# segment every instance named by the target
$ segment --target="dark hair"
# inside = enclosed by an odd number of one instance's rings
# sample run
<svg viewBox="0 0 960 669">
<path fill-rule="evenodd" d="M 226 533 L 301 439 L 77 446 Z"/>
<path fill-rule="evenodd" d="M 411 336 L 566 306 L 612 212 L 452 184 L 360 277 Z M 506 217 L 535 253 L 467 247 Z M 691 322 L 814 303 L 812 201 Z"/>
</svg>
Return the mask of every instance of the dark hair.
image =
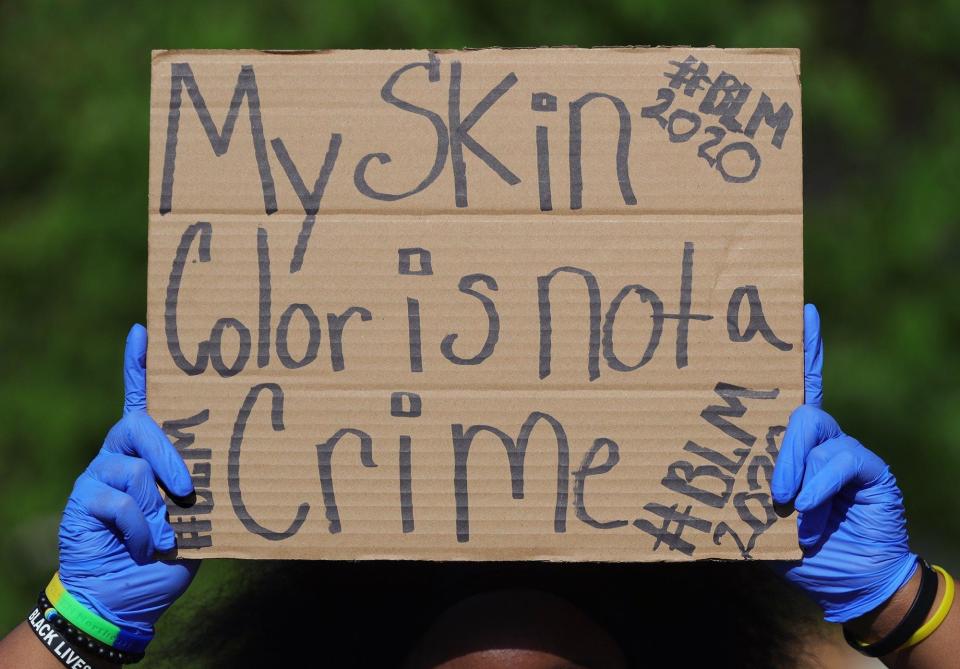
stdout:
<svg viewBox="0 0 960 669">
<path fill-rule="evenodd" d="M 150 667 L 201 667 L 205 669 L 300 666 L 304 659 L 316 659 L 316 665 L 341 669 L 398 667 L 439 613 L 472 594 L 512 588 L 534 589 L 558 595 L 581 609 L 615 638 L 632 666 L 771 668 L 792 668 L 805 640 L 819 634 L 817 609 L 760 563 L 604 564 L 541 563 L 316 562 L 244 562 L 228 588 L 188 595 L 158 628 L 158 638 L 148 654 Z"/>
</svg>

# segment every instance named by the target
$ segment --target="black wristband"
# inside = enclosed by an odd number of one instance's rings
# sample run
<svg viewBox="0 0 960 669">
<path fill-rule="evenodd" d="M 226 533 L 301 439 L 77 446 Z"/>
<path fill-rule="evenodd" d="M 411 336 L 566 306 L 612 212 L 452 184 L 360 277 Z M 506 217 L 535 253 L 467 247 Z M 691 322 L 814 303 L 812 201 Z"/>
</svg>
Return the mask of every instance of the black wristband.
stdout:
<svg viewBox="0 0 960 669">
<path fill-rule="evenodd" d="M 862 654 L 871 657 L 882 657 L 900 648 L 924 623 L 935 601 L 939 581 L 936 573 L 925 560 L 919 559 L 919 567 L 921 574 L 921 582 L 912 604 L 907 613 L 897 626 L 883 638 L 874 643 L 866 645 L 854 638 L 844 626 L 843 630 L 844 638 L 849 645 Z"/>
<path fill-rule="evenodd" d="M 66 667 L 70 669 L 96 669 L 95 665 L 90 663 L 85 654 L 77 649 L 45 618 L 43 610 L 38 606 L 30 614 L 27 619 L 27 623 L 37 637 L 50 652 Z"/>
<path fill-rule="evenodd" d="M 72 645 L 96 661 L 105 661 L 111 664 L 120 665 L 134 664 L 143 659 L 144 653 L 134 653 L 117 649 L 103 643 L 87 634 L 72 624 L 55 609 L 46 597 L 45 592 L 39 594 L 37 607 L 43 614 L 46 621 L 50 624 Z"/>
</svg>

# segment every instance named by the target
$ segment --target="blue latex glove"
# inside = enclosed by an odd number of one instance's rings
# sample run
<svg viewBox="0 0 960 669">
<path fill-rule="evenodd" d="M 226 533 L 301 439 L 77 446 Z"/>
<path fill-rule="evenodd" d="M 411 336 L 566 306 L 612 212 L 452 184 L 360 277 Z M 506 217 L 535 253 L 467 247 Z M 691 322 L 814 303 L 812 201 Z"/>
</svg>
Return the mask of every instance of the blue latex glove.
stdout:
<svg viewBox="0 0 960 669">
<path fill-rule="evenodd" d="M 125 400 L 123 417 L 109 432 L 99 453 L 76 482 L 65 509 L 59 531 L 60 579 L 67 591 L 86 607 L 130 633 L 152 639 L 154 622 L 188 588 L 200 562 L 182 560 L 158 561 L 154 554 L 175 548 L 175 535 L 166 518 L 166 508 L 157 487 L 157 480 L 179 503 L 191 504 L 195 497 L 192 481 L 184 462 L 157 424 L 146 412 L 146 354 L 147 332 L 143 326 L 135 324 L 128 335 L 124 359 Z"/>
<path fill-rule="evenodd" d="M 787 564 L 782 571 L 785 577 L 800 587 L 822 607 L 828 622 L 846 622 L 869 612 L 891 597 L 914 574 L 918 558 L 909 549 L 902 495 L 889 468 L 881 459 L 843 431 L 832 417 L 821 409 L 823 356 L 819 314 L 813 305 L 806 305 L 804 315 L 805 403 L 791 414 L 771 483 L 773 498 L 778 505 L 793 502 L 798 513 L 798 535 L 804 558 L 799 562 Z"/>
</svg>

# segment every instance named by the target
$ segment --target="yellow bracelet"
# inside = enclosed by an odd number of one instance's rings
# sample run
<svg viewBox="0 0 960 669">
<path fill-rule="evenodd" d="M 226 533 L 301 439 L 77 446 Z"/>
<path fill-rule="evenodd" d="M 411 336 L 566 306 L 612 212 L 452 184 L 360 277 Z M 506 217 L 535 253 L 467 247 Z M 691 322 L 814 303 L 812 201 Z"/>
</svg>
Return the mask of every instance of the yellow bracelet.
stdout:
<svg viewBox="0 0 960 669">
<path fill-rule="evenodd" d="M 933 569 L 945 578 L 945 591 L 939 606 L 933 614 L 897 651 L 901 651 L 912 647 L 923 641 L 935 632 L 949 614 L 953 604 L 955 592 L 955 584 L 953 578 L 942 568 L 936 565 L 932 565 Z"/>
</svg>

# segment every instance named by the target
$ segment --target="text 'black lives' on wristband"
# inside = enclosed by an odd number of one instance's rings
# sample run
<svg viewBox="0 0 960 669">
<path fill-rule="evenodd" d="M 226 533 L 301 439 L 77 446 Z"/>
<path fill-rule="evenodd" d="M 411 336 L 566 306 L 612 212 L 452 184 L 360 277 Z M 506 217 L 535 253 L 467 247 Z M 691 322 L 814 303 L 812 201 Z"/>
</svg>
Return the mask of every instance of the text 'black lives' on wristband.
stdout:
<svg viewBox="0 0 960 669">
<path fill-rule="evenodd" d="M 41 592 L 38 598 L 37 608 L 41 611 L 43 616 L 66 641 L 97 663 L 107 662 L 113 664 L 127 665 L 136 663 L 143 659 L 145 652 L 134 652 L 124 651 L 104 643 L 74 624 L 64 616 L 62 612 L 55 608 L 46 596 L 45 592 Z"/>
<path fill-rule="evenodd" d="M 66 667 L 70 669 L 97 669 L 96 665 L 92 664 L 83 653 L 71 644 L 62 633 L 50 622 L 46 618 L 43 611 L 38 605 L 28 616 L 27 623 L 37 637 L 52 654 Z"/>
</svg>

